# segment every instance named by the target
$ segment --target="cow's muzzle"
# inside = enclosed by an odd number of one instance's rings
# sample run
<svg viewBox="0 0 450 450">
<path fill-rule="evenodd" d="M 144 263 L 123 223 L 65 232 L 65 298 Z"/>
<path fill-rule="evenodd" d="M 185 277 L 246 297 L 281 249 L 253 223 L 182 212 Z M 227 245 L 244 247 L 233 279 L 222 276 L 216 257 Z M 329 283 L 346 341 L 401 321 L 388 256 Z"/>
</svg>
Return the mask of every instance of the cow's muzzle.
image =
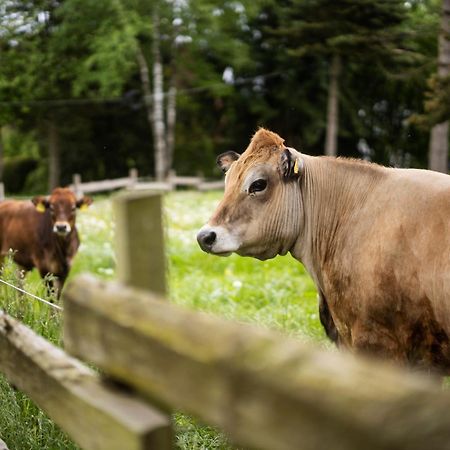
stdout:
<svg viewBox="0 0 450 450">
<path fill-rule="evenodd" d="M 200 230 L 198 234 L 197 235 L 197 240 L 202 250 L 208 253 L 210 253 L 214 244 L 216 240 L 217 236 L 215 232 L 211 230 L 206 229 L 204 230 Z"/>
<path fill-rule="evenodd" d="M 200 246 L 203 251 L 220 256 L 228 256 L 239 249 L 240 245 L 240 241 L 238 237 L 222 226 L 214 226 L 206 225 L 197 233 L 197 239 Z"/>
<path fill-rule="evenodd" d="M 69 223 L 67 222 L 55 222 L 53 229 L 53 232 L 61 236 L 65 236 L 69 234 L 71 230 L 71 227 Z"/>
</svg>

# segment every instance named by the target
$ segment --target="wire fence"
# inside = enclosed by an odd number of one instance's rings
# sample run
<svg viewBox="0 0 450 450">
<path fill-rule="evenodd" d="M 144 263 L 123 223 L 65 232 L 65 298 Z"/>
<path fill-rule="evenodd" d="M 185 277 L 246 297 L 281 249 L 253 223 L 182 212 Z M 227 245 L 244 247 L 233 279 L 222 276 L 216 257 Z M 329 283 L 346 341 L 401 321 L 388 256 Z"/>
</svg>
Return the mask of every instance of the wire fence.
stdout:
<svg viewBox="0 0 450 450">
<path fill-rule="evenodd" d="M 2 283 L 10 287 L 15 289 L 20 292 L 27 295 L 32 298 L 45 304 L 57 310 L 62 311 L 64 309 L 60 306 L 50 302 L 36 295 L 26 291 L 25 290 L 14 285 L 0 278 L 0 283 Z"/>
</svg>

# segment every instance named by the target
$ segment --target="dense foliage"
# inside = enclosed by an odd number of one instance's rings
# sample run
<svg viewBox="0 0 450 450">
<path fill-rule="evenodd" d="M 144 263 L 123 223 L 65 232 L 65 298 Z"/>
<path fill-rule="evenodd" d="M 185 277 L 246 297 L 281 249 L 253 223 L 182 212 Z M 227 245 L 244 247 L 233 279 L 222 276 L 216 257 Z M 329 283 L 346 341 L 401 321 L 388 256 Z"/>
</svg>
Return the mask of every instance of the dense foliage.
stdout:
<svg viewBox="0 0 450 450">
<path fill-rule="evenodd" d="M 192 1 L 170 0 L 1 0 L 0 5 L 0 125 L 5 166 L 18 163 L 17 156 L 30 162 L 21 166 L 20 179 L 11 184 L 5 172 L 6 189 L 11 190 L 46 191 L 48 170 L 63 184 L 70 182 L 72 173 L 80 172 L 85 180 L 124 176 L 129 168 L 137 167 L 142 176 L 154 176 L 154 148 L 150 105 L 157 97 L 145 95 L 142 60 L 146 63 L 151 83 L 155 54 L 155 26 L 163 71 L 164 93 L 173 85 L 176 89 L 176 119 L 173 167 L 178 173 L 214 175 L 214 158 L 219 152 L 231 149 L 242 151 L 257 126 L 268 126 L 283 135 L 291 145 L 313 154 L 323 153 L 327 122 L 327 107 L 331 60 L 335 54 L 340 56 L 338 154 L 370 158 L 381 163 L 426 167 L 429 125 L 438 120 L 447 120 L 449 87 L 446 80 L 435 79 L 440 7 L 440 0 L 347 0 L 340 2 L 325 0 Z M 424 115 L 425 100 L 429 108 Z"/>
</svg>

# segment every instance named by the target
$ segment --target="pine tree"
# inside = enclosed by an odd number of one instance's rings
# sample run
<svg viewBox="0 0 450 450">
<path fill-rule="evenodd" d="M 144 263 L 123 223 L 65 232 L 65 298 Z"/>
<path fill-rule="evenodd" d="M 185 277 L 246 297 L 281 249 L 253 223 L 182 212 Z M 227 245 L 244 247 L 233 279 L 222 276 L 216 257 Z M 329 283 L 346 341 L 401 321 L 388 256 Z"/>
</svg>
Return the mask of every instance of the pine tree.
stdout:
<svg viewBox="0 0 450 450">
<path fill-rule="evenodd" d="M 366 62 L 368 71 L 373 64 L 388 65 L 396 58 L 411 56 L 403 44 L 405 35 L 401 27 L 407 12 L 404 0 L 342 0 L 338 2 L 334 0 L 291 0 L 284 8 L 283 14 L 284 18 L 283 27 L 274 32 L 288 48 L 291 56 L 301 58 L 306 55 L 323 56 L 328 62 L 328 103 L 325 154 L 337 155 L 340 77 L 349 62 Z M 295 64 L 302 64 L 298 60 Z"/>
</svg>

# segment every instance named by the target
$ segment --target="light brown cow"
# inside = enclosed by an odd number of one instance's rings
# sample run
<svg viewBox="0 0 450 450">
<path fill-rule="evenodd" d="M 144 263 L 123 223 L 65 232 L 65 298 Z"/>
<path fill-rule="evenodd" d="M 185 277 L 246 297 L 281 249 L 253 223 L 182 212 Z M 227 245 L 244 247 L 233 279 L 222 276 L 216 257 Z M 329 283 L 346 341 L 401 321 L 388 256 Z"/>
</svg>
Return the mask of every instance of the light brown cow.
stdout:
<svg viewBox="0 0 450 450">
<path fill-rule="evenodd" d="M 55 188 L 49 197 L 39 196 L 27 201 L 6 200 L 0 203 L 0 249 L 2 258 L 12 249 L 14 253 L 14 261 L 20 266 L 27 271 L 36 267 L 43 278 L 50 273 L 57 278 L 49 281 L 49 288 L 54 288 L 58 297 L 69 272 L 72 261 L 79 247 L 79 236 L 75 225 L 76 213 L 75 209 L 92 204 L 92 199 L 86 196 L 78 200 L 69 188 Z"/>
<path fill-rule="evenodd" d="M 318 288 L 320 317 L 329 337 L 341 346 L 446 373 L 450 371 L 450 176 L 423 170 L 387 168 L 361 161 L 309 156 L 284 146 L 284 140 L 274 133 L 260 128 L 241 157 L 232 151 L 218 157 L 218 163 L 226 173 L 225 195 L 208 223 L 199 232 L 197 238 L 202 249 L 209 253 L 226 256 L 233 252 L 263 260 L 289 252 L 307 268 Z"/>
</svg>

